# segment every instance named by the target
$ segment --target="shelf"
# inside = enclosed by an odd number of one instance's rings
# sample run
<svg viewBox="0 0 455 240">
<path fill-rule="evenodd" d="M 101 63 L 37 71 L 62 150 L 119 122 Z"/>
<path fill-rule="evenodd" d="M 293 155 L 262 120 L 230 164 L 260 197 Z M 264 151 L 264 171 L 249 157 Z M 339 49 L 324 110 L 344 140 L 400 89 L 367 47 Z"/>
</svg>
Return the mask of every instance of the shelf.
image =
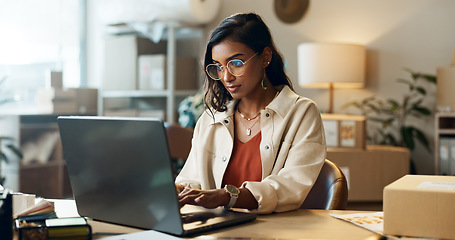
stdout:
<svg viewBox="0 0 455 240">
<path fill-rule="evenodd" d="M 176 22 L 162 21 L 157 20 L 150 22 L 141 22 L 121 23 L 111 24 L 106 26 L 106 33 L 113 35 L 121 35 L 130 34 L 137 35 L 152 39 L 154 37 L 149 34 L 152 33 L 156 33 L 155 29 L 160 32 L 160 40 L 168 40 L 169 30 L 169 26 L 175 28 L 175 39 L 183 39 L 198 38 L 202 38 L 202 32 L 203 26 L 199 25 L 185 24 L 180 22 Z"/>
<path fill-rule="evenodd" d="M 439 135 L 449 134 L 447 135 L 454 134 L 455 136 L 455 129 L 439 129 L 438 132 Z"/>
<path fill-rule="evenodd" d="M 435 173 L 442 175 L 455 175 L 455 140 L 455 112 L 438 112 L 435 116 L 435 149 L 434 158 Z"/>
<path fill-rule="evenodd" d="M 105 98 L 137 98 L 158 97 L 167 97 L 171 94 L 169 90 L 108 90 L 102 92 L 102 97 Z M 198 90 L 175 90 L 172 94 L 172 95 L 177 96 L 185 96 L 192 95 L 196 94 Z"/>
<path fill-rule="evenodd" d="M 120 23 L 107 26 L 109 34 L 115 36 L 112 38 L 108 38 L 109 42 L 106 46 L 106 61 L 109 60 L 106 64 L 106 69 L 110 69 L 110 73 L 105 76 L 111 85 L 101 87 L 107 89 L 129 89 L 127 90 L 103 90 L 99 92 L 98 111 L 98 115 L 104 115 L 105 111 L 105 105 L 115 109 L 112 105 L 116 105 L 120 108 L 130 105 L 128 108 L 134 108 L 141 104 L 154 109 L 164 110 L 165 117 L 162 118 L 171 123 L 177 122 L 178 114 L 177 110 L 178 106 L 178 102 L 181 98 L 193 95 L 197 93 L 199 89 L 190 89 L 197 88 L 200 84 L 189 86 L 178 84 L 177 79 L 184 79 L 193 76 L 195 81 L 199 78 L 199 70 L 187 75 L 181 76 L 183 70 L 177 72 L 177 66 L 178 56 L 196 58 L 200 51 L 194 52 L 201 46 L 200 42 L 203 38 L 203 26 L 190 26 L 182 23 L 162 21 L 154 21 L 155 22 Z M 138 74 L 138 57 L 142 55 L 148 55 L 151 54 L 165 54 L 164 62 L 156 63 L 161 69 L 155 74 L 159 74 L 164 77 L 165 85 L 167 89 L 157 90 L 145 90 L 133 89 L 140 86 L 141 80 Z M 125 99 L 133 100 L 129 103 L 125 103 Z M 144 31 L 145 29 L 158 31 Z M 177 55 L 178 48 L 181 54 Z M 185 39 L 182 41 L 176 41 L 179 39 Z M 196 66 L 190 69 L 198 69 Z M 198 41 L 197 46 L 195 42 Z M 191 65 L 186 64 L 187 67 Z"/>
</svg>

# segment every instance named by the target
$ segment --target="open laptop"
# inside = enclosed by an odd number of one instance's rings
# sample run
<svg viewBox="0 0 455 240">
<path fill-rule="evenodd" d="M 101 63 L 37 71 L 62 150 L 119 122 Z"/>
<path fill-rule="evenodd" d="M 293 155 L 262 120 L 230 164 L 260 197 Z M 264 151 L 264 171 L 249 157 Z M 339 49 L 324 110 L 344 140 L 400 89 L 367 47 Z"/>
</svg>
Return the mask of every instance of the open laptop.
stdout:
<svg viewBox="0 0 455 240">
<path fill-rule="evenodd" d="M 207 209 L 196 206 L 186 205 L 180 210 L 172 172 L 172 166 L 164 123 L 159 119 L 133 118 L 60 116 L 58 122 L 64 153 L 73 193 L 79 214 L 84 217 L 107 222 L 147 229 L 157 230 L 179 236 L 186 236 L 218 228 L 255 220 L 256 215 L 252 213 L 238 212 L 221 208 L 213 209 Z"/>
</svg>

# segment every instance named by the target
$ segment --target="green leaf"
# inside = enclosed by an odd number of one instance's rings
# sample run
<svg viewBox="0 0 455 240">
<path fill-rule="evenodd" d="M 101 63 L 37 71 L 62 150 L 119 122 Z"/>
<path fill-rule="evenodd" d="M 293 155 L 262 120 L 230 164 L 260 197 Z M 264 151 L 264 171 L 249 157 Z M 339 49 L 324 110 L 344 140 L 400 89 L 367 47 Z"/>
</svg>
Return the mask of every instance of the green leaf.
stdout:
<svg viewBox="0 0 455 240">
<path fill-rule="evenodd" d="M 360 108 L 360 104 L 358 102 L 354 101 L 346 103 L 340 108 L 344 109 L 352 106 L 359 108 Z"/>
<path fill-rule="evenodd" d="M 7 164 L 9 162 L 7 156 L 4 154 L 6 153 L 0 152 L 0 162 L 3 161 L 5 161 Z"/>
<path fill-rule="evenodd" d="M 418 73 L 414 72 L 412 69 L 408 68 L 404 68 L 404 71 L 409 73 L 413 79 L 416 79 L 418 75 Z"/>
<path fill-rule="evenodd" d="M 366 106 L 368 107 L 376 113 L 379 113 L 380 111 L 380 109 L 376 106 L 372 104 L 367 104 Z"/>
<path fill-rule="evenodd" d="M 412 127 L 402 127 L 401 130 L 401 132 L 404 144 L 405 144 L 405 146 L 411 150 L 413 150 L 415 146 L 415 144 L 413 138 L 412 132 Z"/>
<path fill-rule="evenodd" d="M 22 153 L 18 148 L 11 144 L 7 145 L 7 147 L 17 156 L 22 159 L 23 158 L 23 154 Z"/>
<path fill-rule="evenodd" d="M 0 140 L 14 140 L 14 138 L 6 136 L 0 136 Z"/>
<path fill-rule="evenodd" d="M 427 151 L 431 153 L 432 152 L 430 146 L 430 145 L 426 137 L 423 132 L 418 129 L 414 128 L 413 129 L 415 136 L 420 143 L 427 149 Z"/>
<path fill-rule="evenodd" d="M 432 83 L 436 84 L 437 80 L 437 77 L 433 75 L 427 74 L 422 74 L 421 77 L 422 78 L 431 83 Z"/>
<path fill-rule="evenodd" d="M 366 104 L 370 102 L 375 100 L 377 98 L 375 96 L 371 96 L 369 97 L 368 97 L 361 101 L 362 104 Z"/>
<path fill-rule="evenodd" d="M 413 107 L 419 107 L 419 106 L 423 101 L 422 97 L 421 99 L 418 99 L 413 105 Z"/>
<path fill-rule="evenodd" d="M 385 121 L 384 119 L 376 117 L 369 117 L 368 120 L 370 121 L 382 123 Z"/>
<path fill-rule="evenodd" d="M 413 83 L 411 81 L 404 79 L 397 79 L 397 82 L 405 84 L 410 86 L 411 87 Z"/>
<path fill-rule="evenodd" d="M 392 99 L 388 99 L 387 101 L 392 107 L 396 107 L 395 108 L 400 106 L 400 105 L 396 100 Z"/>
<path fill-rule="evenodd" d="M 383 120 L 383 127 L 385 128 L 391 125 L 392 125 L 395 120 L 395 118 L 390 118 Z"/>
<path fill-rule="evenodd" d="M 431 115 L 431 110 L 427 109 L 429 108 L 424 107 L 414 106 L 414 107 L 410 109 L 414 111 L 415 111 L 423 115 L 427 116 Z"/>
<path fill-rule="evenodd" d="M 425 89 L 421 87 L 417 87 L 416 90 L 418 92 L 423 95 L 426 95 L 426 90 Z"/>
<path fill-rule="evenodd" d="M 386 140 L 387 138 L 387 144 L 393 145 L 394 146 L 398 146 L 398 142 L 395 137 L 395 136 L 391 134 L 387 134 L 385 137 Z"/>
</svg>

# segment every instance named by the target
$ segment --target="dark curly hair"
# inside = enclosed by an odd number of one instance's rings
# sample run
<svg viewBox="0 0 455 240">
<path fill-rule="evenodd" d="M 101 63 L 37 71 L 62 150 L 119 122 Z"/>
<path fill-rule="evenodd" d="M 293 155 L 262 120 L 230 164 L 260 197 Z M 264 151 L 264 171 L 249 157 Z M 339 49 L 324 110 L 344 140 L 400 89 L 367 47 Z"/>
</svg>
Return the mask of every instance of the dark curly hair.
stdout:
<svg viewBox="0 0 455 240">
<path fill-rule="evenodd" d="M 254 13 L 240 13 L 228 17 L 223 20 L 216 29 L 212 31 L 206 47 L 204 61 L 204 69 L 209 64 L 213 63 L 212 54 L 212 47 L 227 39 L 233 41 L 243 43 L 256 52 L 261 54 L 266 47 L 270 48 L 272 52 L 272 60 L 265 70 L 267 77 L 273 86 L 284 85 L 288 85 L 292 90 L 292 84 L 288 77 L 285 73 L 283 60 L 281 55 L 276 48 L 271 35 L 269 29 L 263 21 L 260 16 Z M 220 112 L 226 111 L 226 104 L 233 98 L 220 81 L 212 80 L 207 74 L 204 82 L 205 96 L 205 102 L 208 108 Z"/>
</svg>

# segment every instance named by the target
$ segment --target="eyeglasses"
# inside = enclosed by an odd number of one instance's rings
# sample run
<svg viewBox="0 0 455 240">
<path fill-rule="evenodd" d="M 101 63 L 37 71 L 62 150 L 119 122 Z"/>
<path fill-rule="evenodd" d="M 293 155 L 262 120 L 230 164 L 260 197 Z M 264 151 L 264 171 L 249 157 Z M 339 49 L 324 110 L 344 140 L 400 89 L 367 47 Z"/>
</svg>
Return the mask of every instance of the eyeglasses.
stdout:
<svg viewBox="0 0 455 240">
<path fill-rule="evenodd" d="M 254 55 L 244 62 L 242 60 L 238 59 L 233 59 L 229 61 L 225 67 L 219 64 L 210 64 L 206 66 L 206 72 L 208 76 L 214 80 L 220 80 L 220 76 L 224 75 L 225 68 L 227 68 L 229 72 L 233 75 L 237 77 L 242 75 L 245 71 L 245 64 L 255 56 L 259 53 L 256 52 Z"/>
</svg>

